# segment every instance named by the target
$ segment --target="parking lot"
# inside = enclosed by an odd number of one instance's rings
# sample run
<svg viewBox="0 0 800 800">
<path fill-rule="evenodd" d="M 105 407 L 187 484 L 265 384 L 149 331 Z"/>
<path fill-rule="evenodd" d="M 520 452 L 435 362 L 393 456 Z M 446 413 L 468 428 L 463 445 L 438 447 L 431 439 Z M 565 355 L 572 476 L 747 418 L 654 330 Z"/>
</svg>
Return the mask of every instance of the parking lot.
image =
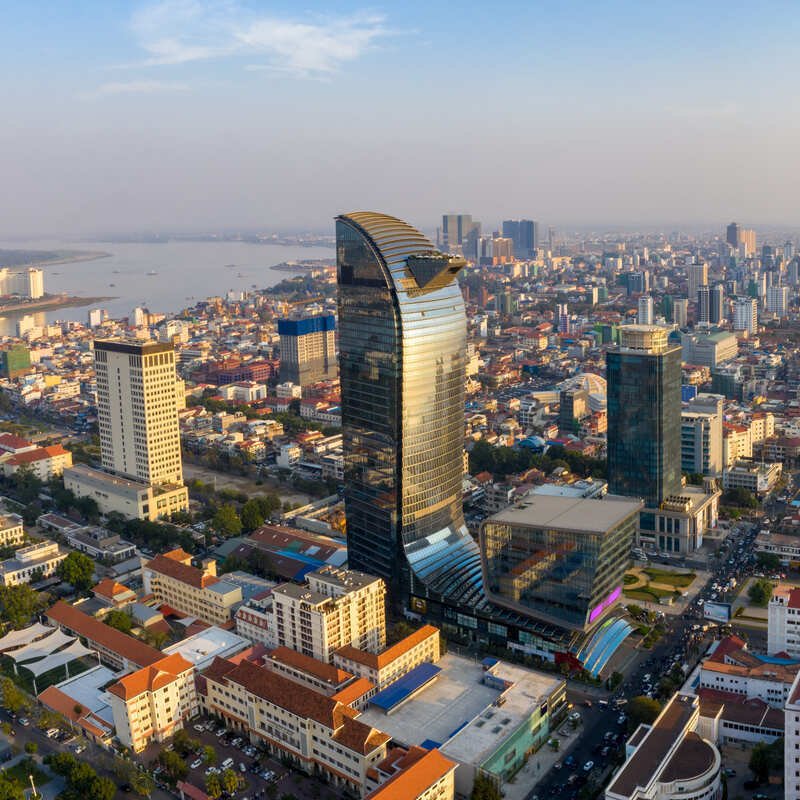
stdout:
<svg viewBox="0 0 800 800">
<path fill-rule="evenodd" d="M 302 800 L 338 800 L 343 796 L 337 788 L 326 784 L 320 778 L 303 775 L 250 743 L 244 735 L 233 731 L 225 731 L 220 721 L 214 719 L 198 718 L 186 727 L 187 733 L 201 744 L 194 753 L 187 756 L 186 760 L 189 771 L 186 781 L 205 790 L 207 777 L 214 769 L 220 774 L 230 767 L 240 778 L 239 788 L 234 796 L 239 800 L 258 800 L 262 798 L 282 797 L 287 794 Z M 204 746 L 211 746 L 217 755 L 213 766 L 206 766 L 203 760 Z M 157 749 L 152 758 L 157 757 Z M 148 761 L 147 754 L 143 760 Z"/>
</svg>

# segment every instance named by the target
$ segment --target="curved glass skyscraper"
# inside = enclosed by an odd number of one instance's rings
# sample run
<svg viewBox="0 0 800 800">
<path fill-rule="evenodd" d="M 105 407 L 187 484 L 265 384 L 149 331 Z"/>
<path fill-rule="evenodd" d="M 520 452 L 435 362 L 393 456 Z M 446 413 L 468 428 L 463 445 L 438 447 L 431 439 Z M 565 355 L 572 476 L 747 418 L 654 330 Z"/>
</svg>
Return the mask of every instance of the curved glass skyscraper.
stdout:
<svg viewBox="0 0 800 800">
<path fill-rule="evenodd" d="M 464 265 L 464 259 L 439 253 L 423 234 L 399 219 L 378 213 L 359 212 L 337 217 L 338 320 L 345 461 L 345 493 L 350 567 L 385 578 L 395 601 L 404 603 L 409 594 L 418 598 L 446 598 L 461 604 L 476 604 L 484 600 L 478 548 L 464 525 L 462 503 L 466 321 L 463 299 L 455 277 Z"/>
</svg>

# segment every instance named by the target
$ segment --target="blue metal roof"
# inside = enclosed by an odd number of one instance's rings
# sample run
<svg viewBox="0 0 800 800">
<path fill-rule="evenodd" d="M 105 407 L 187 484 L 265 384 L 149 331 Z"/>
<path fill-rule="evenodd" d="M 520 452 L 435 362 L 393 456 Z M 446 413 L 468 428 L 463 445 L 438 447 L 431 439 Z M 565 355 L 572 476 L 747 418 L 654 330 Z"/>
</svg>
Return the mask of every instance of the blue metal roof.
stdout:
<svg viewBox="0 0 800 800">
<path fill-rule="evenodd" d="M 442 671 L 439 667 L 427 662 L 414 668 L 408 673 L 375 695 L 370 703 L 387 712 L 405 700 L 436 677 Z"/>
</svg>

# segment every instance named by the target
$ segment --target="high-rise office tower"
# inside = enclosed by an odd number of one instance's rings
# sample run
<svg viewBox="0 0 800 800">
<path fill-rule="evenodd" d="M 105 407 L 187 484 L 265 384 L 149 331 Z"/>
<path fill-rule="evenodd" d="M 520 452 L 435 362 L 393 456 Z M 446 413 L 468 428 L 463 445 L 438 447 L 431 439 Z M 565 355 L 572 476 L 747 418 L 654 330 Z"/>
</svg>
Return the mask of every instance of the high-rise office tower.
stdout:
<svg viewBox="0 0 800 800">
<path fill-rule="evenodd" d="M 734 301 L 733 316 L 733 326 L 734 330 L 747 331 L 749 335 L 755 333 L 758 329 L 758 301 L 752 298 L 739 297 Z"/>
<path fill-rule="evenodd" d="M 697 323 L 707 325 L 710 321 L 710 288 L 706 285 L 700 285 L 698 289 L 696 297 L 696 319 Z"/>
<path fill-rule="evenodd" d="M 464 383 L 466 364 L 466 315 L 456 277 L 466 261 L 437 252 L 430 241 L 407 223 L 393 217 L 371 212 L 359 212 L 337 217 L 338 318 L 345 468 L 345 499 L 350 567 L 385 578 L 395 605 L 407 602 L 410 591 L 412 607 L 420 608 L 430 598 L 445 598 L 452 603 L 476 605 L 484 599 L 478 548 L 464 525 L 462 505 Z"/>
<path fill-rule="evenodd" d="M 668 495 L 680 493 L 681 483 L 681 347 L 669 343 L 666 329 L 653 326 L 623 326 L 620 330 L 620 346 L 607 352 L 607 401 L 608 423 L 607 439 L 609 491 L 617 494 L 644 498 L 647 508 L 657 508 Z"/>
<path fill-rule="evenodd" d="M 538 239 L 537 224 L 534 220 L 505 220 L 502 224 L 502 231 L 503 237 L 512 239 L 515 256 L 519 258 L 529 258 L 533 257 L 538 246 Z"/>
<path fill-rule="evenodd" d="M 512 261 L 515 255 L 515 253 L 512 239 L 503 237 L 497 237 L 493 239 L 492 246 L 493 259 L 495 263 L 502 263 Z"/>
<path fill-rule="evenodd" d="M 727 226 L 726 233 L 726 242 L 734 248 L 737 248 L 740 242 L 739 223 L 733 222 Z"/>
<path fill-rule="evenodd" d="M 783 251 L 784 261 L 788 263 L 793 259 L 795 253 L 795 249 L 794 244 L 791 240 L 787 240 L 784 244 Z"/>
<path fill-rule="evenodd" d="M 103 469 L 147 483 L 159 484 L 182 483 L 183 479 L 178 419 L 177 384 L 174 348 L 172 344 L 115 340 L 96 340 L 94 346 L 101 461 Z"/>
<path fill-rule="evenodd" d="M 698 293 L 699 287 L 708 285 L 708 268 L 706 263 L 699 264 L 691 264 L 687 266 L 687 281 L 688 287 L 687 296 L 690 302 L 694 303 L 698 302 Z"/>
<path fill-rule="evenodd" d="M 556 319 L 558 331 L 562 333 L 571 333 L 571 321 L 567 303 L 558 303 L 556 309 Z"/>
<path fill-rule="evenodd" d="M 768 313 L 781 317 L 786 316 L 788 307 L 788 287 L 779 285 L 777 286 L 770 286 L 767 291 L 767 309 Z"/>
<path fill-rule="evenodd" d="M 458 248 L 464 244 L 470 233 L 480 234 L 480 222 L 473 220 L 471 214 L 448 214 L 442 216 L 442 246 L 445 251 Z"/>
<path fill-rule="evenodd" d="M 686 328 L 688 323 L 688 300 L 676 298 L 673 302 L 673 322 L 680 328 Z"/>
<path fill-rule="evenodd" d="M 335 330 L 335 319 L 333 314 L 328 315 L 308 316 L 295 319 L 278 319 L 278 331 L 280 339 L 280 379 L 302 386 L 336 377 Z"/>
<path fill-rule="evenodd" d="M 652 325 L 654 321 L 654 310 L 653 297 L 649 296 L 643 296 L 638 299 L 638 309 L 637 320 L 639 325 Z"/>
<path fill-rule="evenodd" d="M 724 319 L 724 286 L 719 283 L 710 288 L 709 295 L 709 322 L 712 324 L 718 324 Z"/>
</svg>

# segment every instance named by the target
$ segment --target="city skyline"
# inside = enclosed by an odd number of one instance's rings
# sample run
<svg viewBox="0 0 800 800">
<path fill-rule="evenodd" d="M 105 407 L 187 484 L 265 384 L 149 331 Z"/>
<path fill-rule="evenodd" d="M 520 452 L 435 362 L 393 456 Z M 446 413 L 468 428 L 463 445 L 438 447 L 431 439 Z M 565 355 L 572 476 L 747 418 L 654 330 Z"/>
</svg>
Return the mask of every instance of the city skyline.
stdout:
<svg viewBox="0 0 800 800">
<path fill-rule="evenodd" d="M 594 6 L 508 3 L 491 16 L 469 3 L 456 18 L 441 4 L 366 7 L 351 3 L 295 9 L 285 3 L 208 3 L 186 0 L 112 7 L 97 3 L 51 5 L 45 25 L 36 9 L 19 3 L 2 11 L 2 20 L 13 44 L 3 52 L 7 120 L 0 139 L 7 156 L 7 191 L 0 236 L 97 233 L 156 229 L 195 230 L 263 226 L 324 229 L 329 218 L 350 208 L 382 207 L 427 229 L 444 213 L 465 211 L 484 221 L 526 216 L 553 225 L 643 226 L 724 225 L 734 219 L 751 227 L 793 225 L 792 179 L 796 171 L 795 116 L 790 106 L 793 44 L 800 18 L 792 4 L 769 3 L 769 12 L 755 17 L 743 3 Z"/>
</svg>

